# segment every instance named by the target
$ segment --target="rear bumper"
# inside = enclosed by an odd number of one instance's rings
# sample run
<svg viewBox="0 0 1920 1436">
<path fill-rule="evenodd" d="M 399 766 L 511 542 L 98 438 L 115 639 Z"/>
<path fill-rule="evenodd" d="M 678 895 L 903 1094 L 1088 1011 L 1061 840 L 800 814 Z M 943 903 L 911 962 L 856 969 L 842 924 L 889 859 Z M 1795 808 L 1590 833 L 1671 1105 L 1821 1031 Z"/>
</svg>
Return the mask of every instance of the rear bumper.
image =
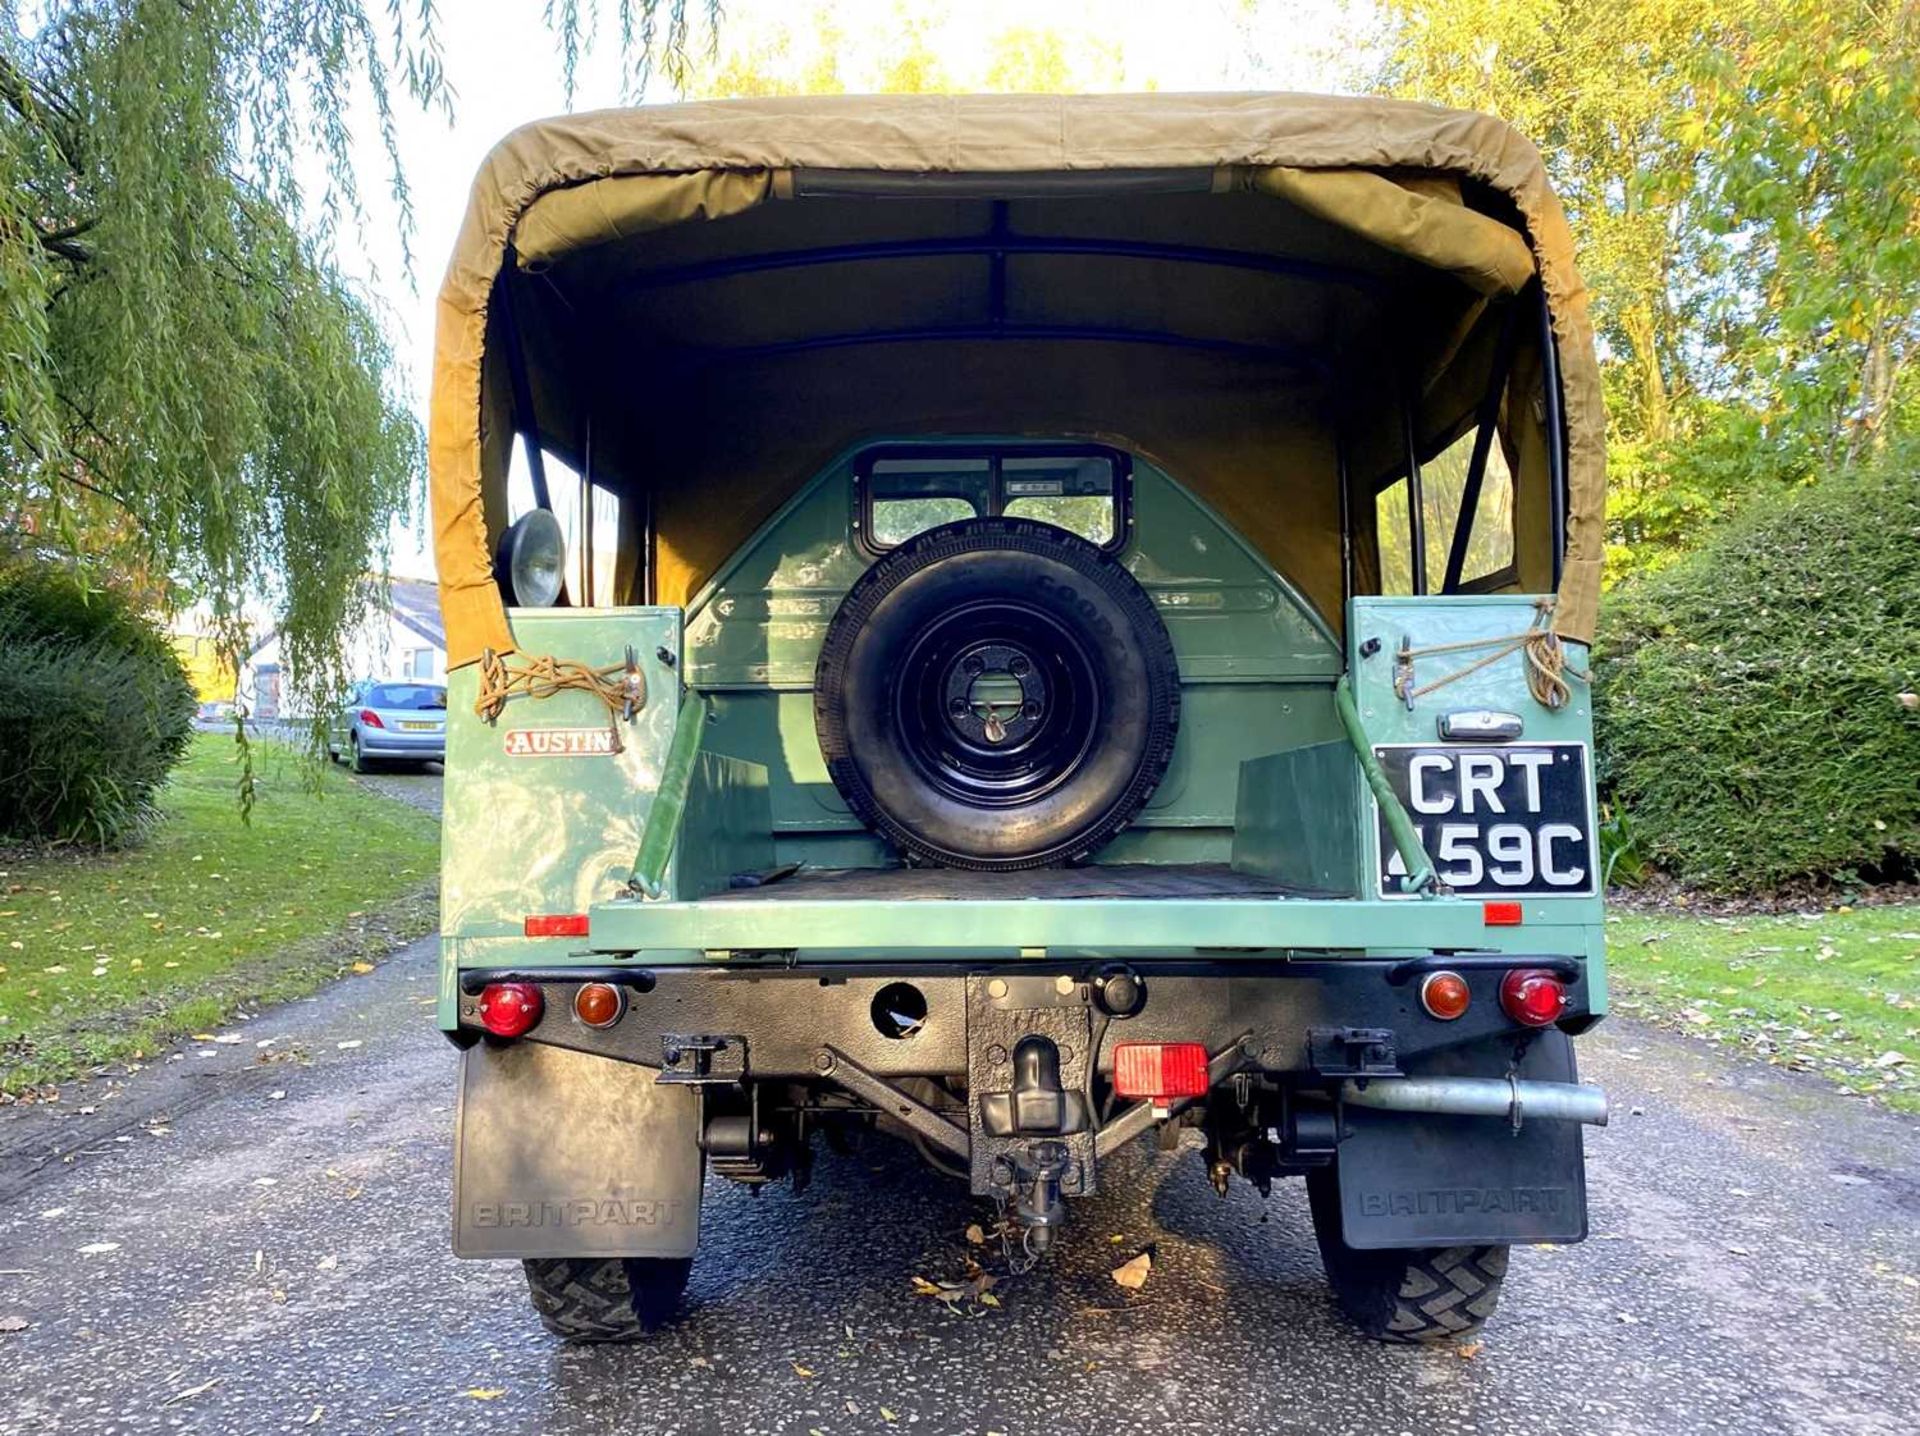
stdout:
<svg viewBox="0 0 1920 1436">
<path fill-rule="evenodd" d="M 357 731 L 360 751 L 366 756 L 434 760 L 444 759 L 445 751 L 445 731 L 412 733 L 390 730 L 375 730 L 363 728 Z"/>
<path fill-rule="evenodd" d="M 1585 962 L 1562 956 L 1478 954 L 1449 958 L 1331 957 L 1287 960 L 1141 961 L 1126 964 L 1145 988 L 1145 1003 L 1130 1017 L 1102 1013 L 1092 982 L 1109 964 L 1033 964 L 962 971 L 950 966 L 824 964 L 755 970 L 702 967 L 479 967 L 460 970 L 456 986 L 457 1041 L 480 1036 L 477 994 L 489 981 L 527 981 L 541 986 L 545 1016 L 526 1039 L 665 1070 L 690 1033 L 736 1038 L 743 1075 L 756 1080 L 813 1080 L 840 1054 L 879 1078 L 965 1078 L 969 1069 L 970 984 L 1011 984 L 1010 1004 L 1058 992 L 1058 1006 L 1084 1010 L 1099 1032 L 1097 1070 L 1110 1073 L 1114 1048 L 1124 1042 L 1199 1042 L 1213 1053 L 1239 1042 L 1249 1070 L 1336 1083 L 1354 1073 L 1338 1033 L 1388 1032 L 1380 1073 L 1415 1070 L 1449 1052 L 1524 1033 L 1501 1012 L 1497 993 L 1504 972 L 1519 967 L 1551 967 L 1569 983 L 1569 1007 L 1561 1029 L 1578 1033 L 1597 1019 Z M 1463 973 L 1473 996 L 1466 1014 L 1452 1022 L 1433 1019 L 1419 1006 L 1419 978 L 1427 967 L 1445 962 Z M 625 1014 L 608 1029 L 589 1028 L 572 1017 L 572 994 L 588 980 L 613 981 L 628 995 Z M 910 987 L 924 1005 L 925 1021 L 907 1038 L 886 1035 L 881 1017 L 898 987 Z"/>
</svg>

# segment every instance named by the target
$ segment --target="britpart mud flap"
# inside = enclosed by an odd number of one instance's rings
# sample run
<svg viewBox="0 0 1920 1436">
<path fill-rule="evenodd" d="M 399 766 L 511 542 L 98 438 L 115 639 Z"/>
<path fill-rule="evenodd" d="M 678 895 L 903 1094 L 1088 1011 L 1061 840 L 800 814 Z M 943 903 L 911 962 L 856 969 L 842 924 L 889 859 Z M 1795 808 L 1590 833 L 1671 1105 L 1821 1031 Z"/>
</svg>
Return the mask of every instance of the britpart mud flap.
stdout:
<svg viewBox="0 0 1920 1436">
<path fill-rule="evenodd" d="M 699 1098 L 690 1087 L 657 1084 L 655 1070 L 536 1042 L 497 1046 L 482 1043 L 462 1053 L 455 1148 L 454 1249 L 460 1257 L 689 1257 L 697 1246 L 703 1165 L 699 1144 Z"/>
<path fill-rule="evenodd" d="M 1587 1233 L 1582 1126 L 1577 1121 L 1522 1118 L 1518 1128 L 1506 1117 L 1417 1115 L 1345 1105 L 1337 1162 L 1345 1241 L 1355 1249 L 1581 1241 Z M 1573 1048 L 1564 1034 L 1549 1031 L 1533 1041 L 1516 1074 L 1527 1080 L 1573 1082 Z M 1498 1076 L 1505 1066 L 1489 1070 L 1485 1054 L 1468 1053 L 1422 1071 L 1428 1075 Z"/>
</svg>

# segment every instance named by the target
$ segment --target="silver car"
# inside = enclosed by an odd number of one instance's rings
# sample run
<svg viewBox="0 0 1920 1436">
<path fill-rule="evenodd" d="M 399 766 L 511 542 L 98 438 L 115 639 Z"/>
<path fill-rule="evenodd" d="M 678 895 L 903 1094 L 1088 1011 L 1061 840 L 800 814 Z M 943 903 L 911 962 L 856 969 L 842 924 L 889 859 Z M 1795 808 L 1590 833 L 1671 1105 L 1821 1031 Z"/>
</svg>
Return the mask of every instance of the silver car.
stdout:
<svg viewBox="0 0 1920 1436">
<path fill-rule="evenodd" d="M 328 736 L 328 756 L 335 761 L 346 760 L 355 772 L 364 773 L 379 761 L 444 762 L 445 742 L 446 689 L 436 684 L 397 680 L 393 681 L 364 681 L 354 684 L 341 707 L 334 713 Z"/>
</svg>

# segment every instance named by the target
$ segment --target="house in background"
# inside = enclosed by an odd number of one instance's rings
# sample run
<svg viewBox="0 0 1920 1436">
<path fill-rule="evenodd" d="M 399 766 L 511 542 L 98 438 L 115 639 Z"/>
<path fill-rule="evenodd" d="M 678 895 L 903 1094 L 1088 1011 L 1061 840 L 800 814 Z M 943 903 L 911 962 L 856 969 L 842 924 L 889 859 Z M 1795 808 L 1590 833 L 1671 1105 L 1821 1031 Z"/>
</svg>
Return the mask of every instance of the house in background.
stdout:
<svg viewBox="0 0 1920 1436">
<path fill-rule="evenodd" d="M 349 675 L 351 679 L 446 681 L 446 643 L 435 583 L 392 577 L 384 580 L 368 577 L 374 600 L 365 619 L 348 638 L 346 649 Z M 240 686 L 241 700 L 254 718 L 264 721 L 306 716 L 296 709 L 291 682 L 278 633 L 269 631 L 254 645 L 243 666 Z"/>
</svg>

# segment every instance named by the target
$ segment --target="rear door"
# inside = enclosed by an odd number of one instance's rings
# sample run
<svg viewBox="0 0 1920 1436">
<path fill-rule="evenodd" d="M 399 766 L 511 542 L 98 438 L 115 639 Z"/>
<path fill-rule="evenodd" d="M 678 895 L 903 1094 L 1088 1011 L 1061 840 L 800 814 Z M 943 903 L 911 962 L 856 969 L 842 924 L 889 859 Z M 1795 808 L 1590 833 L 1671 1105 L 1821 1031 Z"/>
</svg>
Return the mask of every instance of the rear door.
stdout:
<svg viewBox="0 0 1920 1436">
<path fill-rule="evenodd" d="M 1443 882 L 1456 894 L 1493 900 L 1598 900 L 1601 879 L 1595 819 L 1591 705 L 1583 682 L 1570 678 L 1571 697 L 1554 709 L 1535 699 L 1528 686 L 1526 659 L 1515 641 L 1533 625 L 1539 611 L 1530 596 L 1359 598 L 1352 603 L 1349 641 L 1354 685 L 1364 727 L 1388 780 L 1404 803 Z M 1396 898 L 1404 870 L 1378 809 L 1369 799 L 1369 895 Z M 1562 646 L 1569 667 L 1584 671 L 1587 653 L 1582 645 Z"/>
</svg>

